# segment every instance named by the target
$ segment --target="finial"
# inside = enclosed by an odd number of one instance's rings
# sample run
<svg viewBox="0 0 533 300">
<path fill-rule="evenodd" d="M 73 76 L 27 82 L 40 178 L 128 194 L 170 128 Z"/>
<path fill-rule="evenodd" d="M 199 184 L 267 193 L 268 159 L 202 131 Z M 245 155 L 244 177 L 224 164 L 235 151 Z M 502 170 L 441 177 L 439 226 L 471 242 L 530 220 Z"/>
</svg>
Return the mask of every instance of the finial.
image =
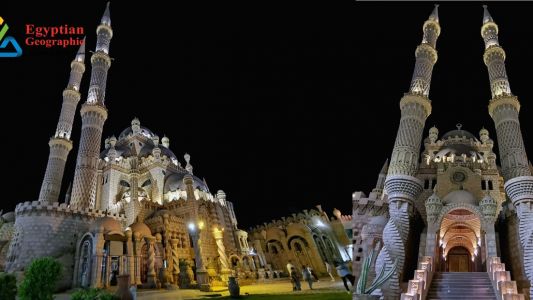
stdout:
<svg viewBox="0 0 533 300">
<path fill-rule="evenodd" d="M 117 140 L 115 136 L 113 134 L 113 136 L 109 138 L 109 144 L 111 148 L 114 148 L 115 145 Z"/>
<path fill-rule="evenodd" d="M 84 36 L 83 41 L 78 50 L 75 59 L 75 61 L 83 63 L 85 58 L 85 50 L 86 36 L 85 38 Z"/>
<path fill-rule="evenodd" d="M 184 158 L 186 162 L 186 166 L 185 168 L 191 175 L 193 172 L 193 168 L 191 164 L 190 163 L 190 155 L 187 153 L 185 153 Z"/>
<path fill-rule="evenodd" d="M 461 129 L 463 125 L 461 123 L 457 123 L 456 126 L 457 129 L 460 130 L 461 130 Z"/>
<path fill-rule="evenodd" d="M 490 14 L 488 10 L 487 5 L 483 5 L 484 12 L 483 19 L 483 24 L 485 24 L 489 22 L 494 22 L 491 15 Z"/>
<path fill-rule="evenodd" d="M 131 122 L 131 126 L 133 134 L 138 134 L 140 131 L 140 121 L 136 116 Z"/>
<path fill-rule="evenodd" d="M 169 139 L 165 134 L 161 140 L 162 143 L 164 147 L 169 148 Z"/>
<path fill-rule="evenodd" d="M 429 15 L 429 20 L 430 20 L 434 21 L 438 23 L 439 21 L 438 10 L 439 4 L 435 4 L 434 8 L 430 16 Z"/>
<path fill-rule="evenodd" d="M 107 2 L 106 8 L 101 20 L 101 24 L 108 25 L 106 26 L 111 26 L 110 9 L 109 10 L 110 2 Z"/>
</svg>

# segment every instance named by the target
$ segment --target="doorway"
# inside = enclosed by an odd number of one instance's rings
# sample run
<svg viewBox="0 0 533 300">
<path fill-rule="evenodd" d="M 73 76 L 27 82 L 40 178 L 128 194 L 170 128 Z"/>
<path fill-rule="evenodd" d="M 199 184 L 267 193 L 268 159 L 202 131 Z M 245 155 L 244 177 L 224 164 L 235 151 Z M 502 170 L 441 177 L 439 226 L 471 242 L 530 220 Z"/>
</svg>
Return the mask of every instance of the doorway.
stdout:
<svg viewBox="0 0 533 300">
<path fill-rule="evenodd" d="M 448 272 L 471 272 L 472 270 L 470 257 L 470 253 L 466 248 L 462 247 L 454 247 L 449 251 L 447 261 L 447 268 Z"/>
</svg>

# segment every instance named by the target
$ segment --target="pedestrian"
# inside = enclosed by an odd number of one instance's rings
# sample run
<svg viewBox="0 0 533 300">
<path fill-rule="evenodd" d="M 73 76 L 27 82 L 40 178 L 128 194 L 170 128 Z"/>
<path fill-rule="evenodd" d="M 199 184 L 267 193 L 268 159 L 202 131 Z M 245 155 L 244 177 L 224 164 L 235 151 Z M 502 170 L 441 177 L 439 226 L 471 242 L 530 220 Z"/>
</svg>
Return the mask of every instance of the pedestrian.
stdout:
<svg viewBox="0 0 533 300">
<path fill-rule="evenodd" d="M 312 290 L 313 289 L 312 286 L 313 280 L 312 275 L 309 269 L 309 268 L 304 265 L 302 267 L 302 277 L 305 282 L 306 280 L 308 284 L 310 289 Z"/>
<path fill-rule="evenodd" d="M 312 266 L 307 266 L 307 268 L 310 273 L 317 282 L 321 282 L 320 281 L 317 275 L 311 267 Z"/>
<path fill-rule="evenodd" d="M 342 263 L 336 263 L 336 269 L 338 274 L 342 279 L 345 287 L 349 294 L 350 290 L 347 283 L 348 281 L 351 283 L 352 287 L 354 286 L 355 278 L 351 273 L 348 268 L 344 262 L 340 262 Z"/>
<path fill-rule="evenodd" d="M 333 275 L 332 274 L 332 269 L 331 265 L 327 262 L 325 262 L 326 270 L 330 277 L 331 277 L 331 281 L 334 282 L 335 280 Z"/>
<path fill-rule="evenodd" d="M 301 291 L 301 278 L 299 272 L 296 271 L 295 267 L 292 267 L 290 271 L 291 277 L 291 281 L 293 285 L 293 291 Z"/>
<path fill-rule="evenodd" d="M 289 278 L 291 275 L 291 269 L 295 267 L 294 266 L 292 263 L 292 260 L 288 260 L 287 266 L 285 267 L 287 267 Z"/>
</svg>

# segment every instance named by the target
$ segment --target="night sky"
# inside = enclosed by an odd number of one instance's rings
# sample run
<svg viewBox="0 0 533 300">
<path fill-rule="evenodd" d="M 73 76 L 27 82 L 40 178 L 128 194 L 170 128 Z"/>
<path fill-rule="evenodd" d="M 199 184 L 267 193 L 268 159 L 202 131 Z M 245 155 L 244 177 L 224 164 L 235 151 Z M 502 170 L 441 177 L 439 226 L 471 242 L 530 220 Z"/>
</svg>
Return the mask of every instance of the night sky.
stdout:
<svg viewBox="0 0 533 300">
<path fill-rule="evenodd" d="M 205 177 L 212 193 L 222 188 L 234 204 L 240 227 L 244 228 L 321 204 L 329 214 L 335 206 L 345 214 L 351 214 L 351 193 L 360 190 L 367 193 L 373 188 L 383 162 L 391 154 L 400 115 L 399 100 L 408 89 L 414 65 L 414 52 L 422 37 L 422 25 L 433 9 L 430 3 L 388 4 L 347 1 L 333 8 L 306 2 L 292 4 L 272 2 L 210 4 L 198 1 L 198 7 L 186 7 L 176 1 L 177 9 L 168 8 L 166 2 L 115 1 L 110 5 L 114 33 L 110 53 L 114 60 L 108 75 L 106 102 L 109 113 L 103 136 L 119 135 L 134 117 L 161 137 L 165 134 L 170 138 L 170 147 L 184 165 L 183 153 L 190 153 L 195 176 Z M 63 4 L 55 2 L 34 4 L 11 1 L 2 5 L 1 15 L 10 28 L 8 33 L 19 41 L 25 52 L 21 58 L 0 60 L 4 165 L 9 176 L 5 181 L 0 207 L 10 211 L 18 202 L 37 200 L 49 152 L 47 143 L 55 130 L 72 60 L 77 48 L 35 48 L 24 45 L 25 24 L 84 26 L 87 33 L 87 50 L 95 50 L 95 30 L 105 7 L 105 0 Z M 487 70 L 482 61 L 483 43 L 480 35 L 482 4 L 444 4 L 440 7 L 441 36 L 438 41 L 439 60 L 435 66 L 430 94 L 434 110 L 424 131 L 435 124 L 443 135 L 459 122 L 476 136 L 483 125 L 496 140 L 494 126 L 486 110 L 490 94 Z M 500 27 L 500 43 L 507 52 L 507 68 L 512 90 L 522 102 L 521 121 L 527 151 L 531 158 L 533 101 L 531 48 L 533 4 L 490 4 L 491 14 Z M 77 146 L 71 151 L 63 183 L 62 200 L 68 182 L 72 180 Z M 85 101 L 90 77 L 90 55 L 87 55 L 81 102 Z M 72 139 L 78 145 L 81 122 L 78 111 L 75 120 Z"/>
</svg>

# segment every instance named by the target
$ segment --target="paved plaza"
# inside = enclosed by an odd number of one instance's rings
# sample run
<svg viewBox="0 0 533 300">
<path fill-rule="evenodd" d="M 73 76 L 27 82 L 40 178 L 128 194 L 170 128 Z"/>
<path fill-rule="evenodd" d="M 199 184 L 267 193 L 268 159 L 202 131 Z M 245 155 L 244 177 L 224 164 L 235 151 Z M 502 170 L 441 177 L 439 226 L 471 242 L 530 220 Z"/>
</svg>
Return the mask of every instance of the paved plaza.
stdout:
<svg viewBox="0 0 533 300">
<path fill-rule="evenodd" d="M 339 292 L 340 293 L 346 293 L 346 292 L 341 280 L 337 278 L 335 282 L 332 282 L 326 278 L 317 282 L 313 283 L 313 290 L 309 290 L 308 284 L 302 281 L 302 291 L 297 292 L 293 292 L 291 283 L 286 279 L 273 282 L 261 283 L 249 285 L 241 286 L 241 295 L 268 294 L 303 294 L 314 293 L 312 294 Z M 226 296 L 230 295 L 226 287 L 215 287 L 213 292 L 202 292 L 198 290 L 190 289 L 164 290 L 139 290 L 137 294 L 137 299 L 142 300 L 176 300 L 197 299 L 209 297 L 214 297 L 217 295 Z M 70 299 L 68 292 L 61 294 L 56 294 L 55 300 L 63 300 Z"/>
</svg>

